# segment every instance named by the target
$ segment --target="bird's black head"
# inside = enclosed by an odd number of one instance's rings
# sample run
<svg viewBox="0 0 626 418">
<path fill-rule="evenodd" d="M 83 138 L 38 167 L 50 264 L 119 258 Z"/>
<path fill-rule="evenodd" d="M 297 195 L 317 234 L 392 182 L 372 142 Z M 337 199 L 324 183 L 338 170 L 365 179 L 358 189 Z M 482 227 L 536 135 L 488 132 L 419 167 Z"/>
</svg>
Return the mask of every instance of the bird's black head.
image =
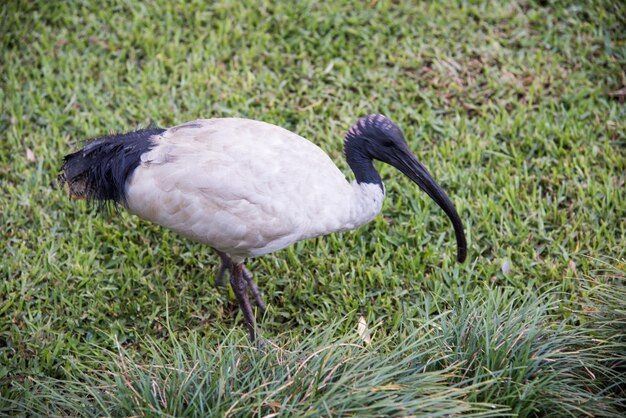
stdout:
<svg viewBox="0 0 626 418">
<path fill-rule="evenodd" d="M 347 153 L 349 148 L 359 148 L 361 153 L 366 154 L 369 158 L 379 160 L 391 164 L 395 157 L 397 150 L 409 150 L 401 130 L 394 122 L 382 115 L 378 114 L 374 114 L 362 118 L 350 128 L 345 137 L 344 147 Z"/>
<path fill-rule="evenodd" d="M 462 223 L 454 206 L 444 191 L 436 182 L 409 148 L 399 127 L 385 116 L 377 114 L 364 117 L 352 126 L 346 135 L 344 142 L 344 150 L 348 163 L 355 174 L 358 183 L 376 183 L 382 187 L 382 181 L 372 164 L 373 159 L 379 160 L 395 167 L 406 175 L 431 197 L 444 211 L 451 219 L 455 232 L 458 247 L 457 258 L 462 263 L 466 257 L 466 241 Z"/>
</svg>

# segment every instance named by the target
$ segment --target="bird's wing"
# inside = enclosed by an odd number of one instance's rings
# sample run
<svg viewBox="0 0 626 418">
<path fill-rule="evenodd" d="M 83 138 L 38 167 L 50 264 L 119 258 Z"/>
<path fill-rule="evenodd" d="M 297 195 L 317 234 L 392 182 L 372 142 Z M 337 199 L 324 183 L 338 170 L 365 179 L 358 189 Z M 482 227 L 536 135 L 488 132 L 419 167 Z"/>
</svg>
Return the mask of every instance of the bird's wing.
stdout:
<svg viewBox="0 0 626 418">
<path fill-rule="evenodd" d="M 282 128 L 262 122 L 240 119 L 210 119 L 190 122 L 170 129 L 157 138 L 158 144 L 153 150 L 143 155 L 141 164 L 134 172 L 127 189 L 129 209 L 136 214 L 174 230 L 194 240 L 206 243 L 230 254 L 255 255 L 281 248 L 303 238 L 339 229 L 341 221 L 334 212 L 349 211 L 343 207 L 351 190 L 343 175 L 321 149 L 301 137 Z"/>
</svg>

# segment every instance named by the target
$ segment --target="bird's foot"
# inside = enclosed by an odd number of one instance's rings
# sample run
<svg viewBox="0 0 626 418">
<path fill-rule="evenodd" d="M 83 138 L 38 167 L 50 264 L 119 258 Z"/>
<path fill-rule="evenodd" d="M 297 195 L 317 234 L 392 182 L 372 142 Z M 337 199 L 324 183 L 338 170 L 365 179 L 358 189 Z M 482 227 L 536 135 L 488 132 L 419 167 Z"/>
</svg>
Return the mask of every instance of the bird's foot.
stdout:
<svg viewBox="0 0 626 418">
<path fill-rule="evenodd" d="M 248 287 L 251 291 L 255 299 L 256 304 L 263 314 L 267 309 L 262 299 L 262 296 L 258 287 L 254 281 L 251 273 L 243 266 L 243 277 Z"/>
<path fill-rule="evenodd" d="M 275 344 L 271 341 L 265 338 L 260 336 L 256 336 L 256 340 L 255 341 L 257 349 L 265 353 L 271 350 L 274 345 Z"/>
<path fill-rule="evenodd" d="M 220 257 L 222 262 L 214 281 L 215 286 L 224 286 L 224 279 L 227 273 L 229 274 L 232 280 L 234 272 L 234 265 L 229 256 L 222 252 L 215 250 Z M 256 303 L 263 314 L 266 310 L 266 306 L 263 302 L 260 290 L 254 281 L 251 273 L 245 266 L 241 265 L 242 271 L 242 275 L 246 285 L 251 291 L 254 297 Z"/>
<path fill-rule="evenodd" d="M 232 263 L 223 260 L 221 264 L 218 272 L 216 276 L 215 275 L 214 283 L 216 287 L 223 287 L 224 285 L 224 281 L 226 274 L 226 273 L 231 274 L 232 267 Z"/>
</svg>

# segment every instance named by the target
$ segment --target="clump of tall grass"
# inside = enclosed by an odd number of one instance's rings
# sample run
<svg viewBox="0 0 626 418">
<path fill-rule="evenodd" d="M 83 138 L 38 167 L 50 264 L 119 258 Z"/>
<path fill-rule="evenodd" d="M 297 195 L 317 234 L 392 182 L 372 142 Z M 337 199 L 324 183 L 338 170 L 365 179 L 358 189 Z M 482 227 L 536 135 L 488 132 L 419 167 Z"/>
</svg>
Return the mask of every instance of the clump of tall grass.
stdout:
<svg viewBox="0 0 626 418">
<path fill-rule="evenodd" d="M 495 291 L 484 296 L 473 296 L 460 301 L 450 315 L 442 316 L 438 322 L 442 338 L 434 339 L 440 350 L 449 353 L 437 367 L 448 367 L 459 363 L 459 372 L 451 379 L 459 385 L 479 388 L 470 391 L 466 400 L 506 406 L 514 416 L 621 416 L 620 410 L 626 407 L 626 395 L 624 391 L 626 355 L 625 325 L 626 289 L 623 284 L 592 287 L 584 280 L 581 289 L 587 294 L 585 306 L 562 306 L 566 296 L 556 291 L 548 291 L 538 296 L 521 294 L 517 291 Z"/>
<path fill-rule="evenodd" d="M 456 414 L 480 415 L 484 407 L 464 401 L 469 389 L 449 384 L 450 376 L 458 372 L 456 366 L 427 370 L 432 360 L 441 357 L 429 338 L 422 338 L 418 329 L 409 337 L 400 341 L 388 336 L 366 346 L 356 334 L 336 338 L 337 324 L 282 347 L 270 342 L 265 349 L 259 350 L 237 333 L 229 333 L 221 344 L 206 348 L 194 333 L 181 341 L 171 337 L 167 342 L 144 341 L 148 351 L 147 360 L 140 360 L 121 347 L 105 361 L 95 361 L 91 369 L 78 374 L 68 381 L 36 381 L 24 405 L 34 414 L 101 416 L 155 415 L 172 416 L 272 416 L 279 413 L 294 416 L 378 415 L 383 416 L 414 414 L 437 416 Z"/>
<path fill-rule="evenodd" d="M 196 334 L 159 341 L 145 339 L 142 357 L 122 347 L 103 358 L 81 360 L 81 368 L 67 372 L 67 380 L 40 379 L 31 381 L 23 399 L 12 403 L 12 407 L 35 415 L 112 416 L 284 416 L 452 416 L 619 416 L 626 406 L 624 381 L 626 288 L 623 283 L 599 284 L 587 280 L 580 283 L 583 305 L 562 306 L 563 295 L 552 289 L 535 296 L 508 289 L 483 289 L 441 309 L 437 315 L 427 315 L 426 303 L 414 311 L 419 314 L 404 324 L 401 330 L 381 332 L 370 328 L 371 341 L 367 343 L 360 332 L 337 337 L 340 323 L 301 337 L 279 335 L 264 349 L 253 348 L 238 332 L 227 333 L 220 344 L 207 346 Z"/>
</svg>

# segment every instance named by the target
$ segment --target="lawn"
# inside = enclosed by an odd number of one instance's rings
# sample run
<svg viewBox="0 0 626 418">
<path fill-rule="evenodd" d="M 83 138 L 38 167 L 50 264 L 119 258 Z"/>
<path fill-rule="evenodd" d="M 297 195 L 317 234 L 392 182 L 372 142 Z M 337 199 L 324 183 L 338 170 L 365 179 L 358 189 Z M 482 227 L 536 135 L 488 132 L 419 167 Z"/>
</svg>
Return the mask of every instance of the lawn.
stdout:
<svg viewBox="0 0 626 418">
<path fill-rule="evenodd" d="M 626 407 L 626 73 L 626 6 L 621 2 L 597 1 L 287 2 L 222 1 L 181 3 L 157 0 L 51 2 L 8 0 L 0 4 L 0 252 L 0 415 L 35 416 L 569 416 L 622 416 Z M 197 118 L 238 116 L 267 121 L 294 131 L 322 147 L 351 180 L 342 152 L 342 138 L 353 122 L 369 113 L 385 113 L 403 129 L 409 144 L 456 204 L 469 238 L 468 262 L 456 264 L 454 235 L 448 219 L 428 197 L 391 166 L 378 165 L 388 193 L 381 215 L 360 230 L 317 238 L 248 262 L 270 308 L 257 318 L 269 346 L 261 350 L 250 344 L 232 291 L 212 286 L 219 260 L 211 250 L 124 212 L 104 214 L 82 201 L 72 201 L 55 184 L 63 156 L 97 135 L 155 125 L 167 127 Z"/>
</svg>

